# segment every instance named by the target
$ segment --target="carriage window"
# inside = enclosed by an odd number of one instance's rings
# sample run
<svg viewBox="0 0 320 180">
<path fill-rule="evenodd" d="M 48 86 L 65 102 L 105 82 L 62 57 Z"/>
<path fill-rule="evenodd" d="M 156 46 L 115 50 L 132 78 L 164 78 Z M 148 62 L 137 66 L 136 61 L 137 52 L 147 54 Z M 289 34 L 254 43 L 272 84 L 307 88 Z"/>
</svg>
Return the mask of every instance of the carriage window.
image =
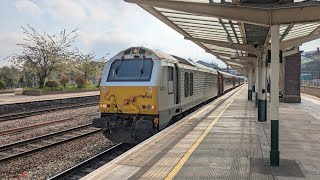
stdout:
<svg viewBox="0 0 320 180">
<path fill-rule="evenodd" d="M 111 65 L 107 81 L 150 81 L 153 66 L 153 62 L 152 59 L 146 59 L 148 58 L 143 59 L 139 58 L 141 59 L 118 59 L 114 61 Z"/>
<path fill-rule="evenodd" d="M 189 73 L 185 72 L 184 77 L 184 93 L 185 97 L 188 97 L 189 95 Z"/>
<path fill-rule="evenodd" d="M 190 73 L 190 96 L 194 95 L 193 94 L 193 73 Z"/>
</svg>

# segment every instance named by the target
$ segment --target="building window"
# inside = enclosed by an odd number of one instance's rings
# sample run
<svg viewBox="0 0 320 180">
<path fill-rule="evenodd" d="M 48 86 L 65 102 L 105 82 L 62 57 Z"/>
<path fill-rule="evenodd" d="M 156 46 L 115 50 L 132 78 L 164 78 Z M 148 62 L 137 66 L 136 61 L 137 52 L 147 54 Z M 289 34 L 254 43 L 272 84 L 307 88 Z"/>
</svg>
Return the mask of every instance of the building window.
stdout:
<svg viewBox="0 0 320 180">
<path fill-rule="evenodd" d="M 193 94 L 193 73 L 190 73 L 190 96 L 194 95 Z"/>
<path fill-rule="evenodd" d="M 189 95 L 189 73 L 187 72 L 185 72 L 184 77 L 184 93 L 185 97 L 188 97 Z"/>
</svg>

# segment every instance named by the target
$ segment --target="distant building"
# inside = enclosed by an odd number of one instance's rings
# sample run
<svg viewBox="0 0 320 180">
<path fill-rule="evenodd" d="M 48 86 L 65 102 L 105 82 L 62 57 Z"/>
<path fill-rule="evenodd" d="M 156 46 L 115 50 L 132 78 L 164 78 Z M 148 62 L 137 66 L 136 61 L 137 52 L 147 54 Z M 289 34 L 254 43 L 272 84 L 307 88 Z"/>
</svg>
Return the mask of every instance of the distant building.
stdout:
<svg viewBox="0 0 320 180">
<path fill-rule="evenodd" d="M 213 63 L 209 63 L 199 60 L 201 61 L 197 61 L 197 63 L 201 64 L 210 68 L 211 68 L 221 71 L 235 75 L 241 75 L 234 69 L 229 68 L 229 66 L 226 67 L 228 68 L 221 68 L 217 65 L 219 64 Z"/>
<path fill-rule="evenodd" d="M 209 63 L 199 60 L 201 61 L 197 61 L 197 63 L 201 64 L 208 67 L 218 70 L 220 70 L 220 69 L 218 65 L 219 64 L 213 63 Z"/>
<path fill-rule="evenodd" d="M 301 79 L 303 80 L 320 79 L 320 50 L 318 47 L 316 51 L 302 52 L 301 55 Z"/>
<path fill-rule="evenodd" d="M 230 74 L 236 75 L 240 75 L 240 73 L 239 73 L 234 69 L 229 68 L 229 66 L 226 67 L 228 68 L 221 68 L 220 70 Z"/>
</svg>

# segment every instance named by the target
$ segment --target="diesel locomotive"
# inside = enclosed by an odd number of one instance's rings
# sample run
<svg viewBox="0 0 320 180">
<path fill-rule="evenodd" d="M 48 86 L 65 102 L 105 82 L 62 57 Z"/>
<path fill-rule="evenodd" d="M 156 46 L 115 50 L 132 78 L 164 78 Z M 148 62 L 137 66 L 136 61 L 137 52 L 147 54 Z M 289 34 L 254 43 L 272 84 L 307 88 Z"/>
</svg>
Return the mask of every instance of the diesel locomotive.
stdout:
<svg viewBox="0 0 320 180">
<path fill-rule="evenodd" d="M 100 99 L 99 108 L 102 116 L 93 120 L 94 127 L 102 128 L 105 136 L 112 141 L 117 142 L 132 143 L 136 144 L 146 139 L 174 122 L 175 120 L 199 105 L 209 100 L 221 95 L 244 82 L 244 78 L 215 70 L 188 60 L 179 57 L 143 47 L 133 47 L 120 52 L 107 63 L 102 76 L 100 86 Z"/>
</svg>

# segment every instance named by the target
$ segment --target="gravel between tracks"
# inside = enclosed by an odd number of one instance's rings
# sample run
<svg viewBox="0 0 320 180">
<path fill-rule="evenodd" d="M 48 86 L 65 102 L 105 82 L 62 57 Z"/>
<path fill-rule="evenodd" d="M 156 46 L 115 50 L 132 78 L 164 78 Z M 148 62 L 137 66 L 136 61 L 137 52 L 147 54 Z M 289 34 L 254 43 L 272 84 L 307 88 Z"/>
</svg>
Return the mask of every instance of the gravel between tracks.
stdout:
<svg viewBox="0 0 320 180">
<path fill-rule="evenodd" d="M 103 136 L 102 133 L 98 133 L 76 140 L 48 149 L 47 149 L 26 157 L 12 160 L 0 165 L 0 179 L 18 179 L 22 178 L 27 179 L 46 179 L 75 165 L 105 150 L 113 144 Z"/>
<path fill-rule="evenodd" d="M 92 107 L 87 107 L 69 110 L 57 111 L 40 115 L 33 116 L 21 119 L 14 120 L 2 122 L 0 122 L 0 130 L 3 130 L 28 126 L 35 124 L 59 120 L 61 119 L 73 117 L 78 115 L 87 114 L 96 114 L 88 116 L 86 115 L 77 117 L 73 120 L 65 121 L 67 122 L 62 122 L 55 124 L 48 125 L 43 127 L 38 127 L 34 129 L 27 130 L 20 133 L 16 134 L 1 135 L 0 140 L 0 145 L 2 145 L 18 141 L 27 139 L 38 136 L 44 135 L 50 133 L 59 131 L 80 125 L 90 123 L 92 119 L 99 116 L 96 105 Z"/>
</svg>

